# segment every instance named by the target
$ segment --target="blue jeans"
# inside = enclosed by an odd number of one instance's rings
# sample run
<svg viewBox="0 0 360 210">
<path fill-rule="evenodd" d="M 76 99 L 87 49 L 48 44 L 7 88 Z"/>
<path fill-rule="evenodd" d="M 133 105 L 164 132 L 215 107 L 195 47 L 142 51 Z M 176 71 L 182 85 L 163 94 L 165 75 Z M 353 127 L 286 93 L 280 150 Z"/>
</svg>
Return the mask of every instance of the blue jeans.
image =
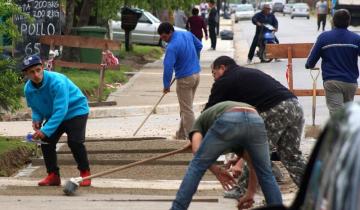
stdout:
<svg viewBox="0 0 360 210">
<path fill-rule="evenodd" d="M 249 154 L 253 163 L 258 180 L 266 200 L 267 204 L 282 204 L 282 199 L 281 194 L 278 186 L 272 173 L 270 161 L 269 148 L 267 140 L 267 136 L 263 120 L 258 114 L 247 112 L 225 112 L 215 121 L 204 137 L 200 146 L 189 166 L 174 200 L 172 206 L 171 210 L 180 210 L 187 209 L 197 188 L 202 177 L 206 171 L 217 159 L 220 155 L 227 151 L 231 151 L 236 152 L 245 149 Z"/>
</svg>

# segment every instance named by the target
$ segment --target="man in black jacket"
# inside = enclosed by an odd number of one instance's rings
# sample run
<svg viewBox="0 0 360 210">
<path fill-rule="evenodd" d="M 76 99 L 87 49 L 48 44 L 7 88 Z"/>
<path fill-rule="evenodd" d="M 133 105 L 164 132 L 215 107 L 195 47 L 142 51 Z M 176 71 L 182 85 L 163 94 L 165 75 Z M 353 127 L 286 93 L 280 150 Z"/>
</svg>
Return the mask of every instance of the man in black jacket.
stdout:
<svg viewBox="0 0 360 210">
<path fill-rule="evenodd" d="M 262 8 L 262 11 L 255 14 L 252 18 L 252 23 L 257 26 L 256 27 L 256 31 L 251 46 L 249 50 L 247 63 L 249 64 L 251 63 L 254 56 L 255 50 L 258 44 L 259 37 L 262 30 L 263 24 L 268 24 L 272 25 L 275 29 L 276 32 L 278 29 L 278 22 L 274 14 L 271 13 L 271 8 L 269 4 L 264 4 Z M 278 44 L 279 42 L 276 37 L 275 40 Z"/>
<path fill-rule="evenodd" d="M 234 60 L 227 56 L 220 56 L 212 63 L 212 71 L 215 81 L 212 87 L 210 96 L 204 110 L 222 101 L 234 101 L 246 103 L 255 107 L 264 120 L 270 146 L 275 147 L 281 161 L 289 173 L 295 184 L 299 186 L 306 163 L 299 148 L 300 146 L 301 136 L 304 123 L 303 110 L 296 97 L 285 87 L 273 78 L 257 69 L 252 69 L 238 66 Z"/>
</svg>

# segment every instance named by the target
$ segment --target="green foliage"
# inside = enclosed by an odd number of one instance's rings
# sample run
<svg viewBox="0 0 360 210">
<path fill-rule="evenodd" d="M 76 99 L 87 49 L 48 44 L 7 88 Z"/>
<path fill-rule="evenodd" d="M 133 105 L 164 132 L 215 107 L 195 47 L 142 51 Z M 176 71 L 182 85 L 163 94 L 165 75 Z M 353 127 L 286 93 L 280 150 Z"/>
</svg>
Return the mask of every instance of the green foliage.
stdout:
<svg viewBox="0 0 360 210">
<path fill-rule="evenodd" d="M 23 146 L 30 148 L 28 149 L 33 149 L 35 148 L 35 144 L 23 142 L 21 140 L 17 139 L 8 138 L 4 137 L 0 137 L 0 155 L 1 155 L 7 152 L 15 149 L 21 147 L 25 147 Z"/>
<path fill-rule="evenodd" d="M 78 86 L 90 100 L 91 100 L 96 97 L 96 92 L 99 86 L 99 72 L 97 71 L 90 71 L 74 69 L 68 69 L 62 68 L 64 69 L 57 69 L 56 68 L 57 72 L 64 74 Z M 119 83 L 123 83 L 127 81 L 127 79 L 124 73 L 124 72 L 129 70 L 130 68 L 125 66 L 121 66 L 121 70 L 119 71 L 113 71 L 109 70 L 105 72 L 105 84 Z M 112 89 L 113 88 L 107 87 L 104 90 L 104 97 L 106 98 L 110 93 Z"/>
<path fill-rule="evenodd" d="M 21 107 L 20 102 L 20 98 L 22 94 L 21 85 L 20 86 L 21 80 L 19 75 L 16 71 L 15 60 L 6 57 L 2 55 L 4 46 L 0 46 L 0 109 L 13 112 Z M 0 35 L 9 37 L 13 40 L 19 40 L 21 37 L 20 31 L 19 33 L 17 26 L 13 23 L 12 18 L 15 15 L 23 15 L 26 19 L 26 20 L 31 22 L 33 20 L 26 14 L 21 12 L 21 8 L 14 3 L 10 0 L 0 0 Z"/>
<path fill-rule="evenodd" d="M 101 0 L 97 0 L 97 8 L 96 6 L 98 16 L 99 16 L 106 20 L 112 18 L 116 18 L 117 14 L 124 5 L 130 6 L 131 7 L 135 7 L 147 10 L 154 13 L 158 12 L 163 9 L 172 8 L 170 9 L 181 8 L 187 10 L 191 8 L 195 4 L 199 4 L 200 0 L 106 0 L 108 1 Z"/>
<path fill-rule="evenodd" d="M 21 108 L 20 102 L 20 98 L 22 94 L 21 85 L 21 80 L 19 74 L 17 73 L 13 70 L 15 65 L 13 60 L 9 59 L 10 60 L 0 60 L 0 108 L 1 108 L 6 111 L 10 111 L 13 112 L 20 108 Z"/>
</svg>

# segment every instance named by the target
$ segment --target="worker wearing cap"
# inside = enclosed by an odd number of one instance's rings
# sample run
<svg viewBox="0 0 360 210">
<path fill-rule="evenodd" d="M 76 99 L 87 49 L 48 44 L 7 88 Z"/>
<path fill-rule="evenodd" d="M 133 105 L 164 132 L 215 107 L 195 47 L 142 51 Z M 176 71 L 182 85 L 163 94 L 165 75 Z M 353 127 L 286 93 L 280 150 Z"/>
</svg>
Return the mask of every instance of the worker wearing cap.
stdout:
<svg viewBox="0 0 360 210">
<path fill-rule="evenodd" d="M 54 72 L 44 70 L 40 57 L 35 54 L 24 59 L 22 65 L 22 71 L 28 80 L 25 85 L 24 90 L 27 103 L 32 110 L 32 125 L 34 130 L 33 139 L 40 139 L 48 144 L 41 144 L 41 147 L 48 175 L 37 184 L 40 186 L 59 186 L 61 183 L 59 169 L 57 164 L 56 145 L 63 133 L 67 134 L 68 140 L 67 142 L 76 161 L 80 172 L 80 176 L 85 177 L 90 175 L 90 171 L 87 153 L 84 143 L 86 126 L 89 110 L 87 99 L 76 85 L 64 75 Z M 86 180 L 81 183 L 81 186 L 91 186 L 91 181 Z"/>
<path fill-rule="evenodd" d="M 256 191 L 256 178 L 257 176 L 267 204 L 281 204 L 282 200 L 280 190 L 272 173 L 269 152 L 269 147 L 264 122 L 253 106 L 244 103 L 231 101 L 224 101 L 213 106 L 203 112 L 197 119 L 189 135 L 192 145 L 192 149 L 194 157 L 189 166 L 174 200 L 171 210 L 183 210 L 187 209 L 196 191 L 200 181 L 207 169 L 213 173 L 221 183 L 225 190 L 229 190 L 236 183 L 233 177 L 224 169 L 214 164 L 220 155 L 229 152 L 234 152 L 247 159 L 250 169 L 250 179 L 247 194 L 239 200 L 239 208 L 250 208 L 253 203 L 253 198 Z"/>
</svg>

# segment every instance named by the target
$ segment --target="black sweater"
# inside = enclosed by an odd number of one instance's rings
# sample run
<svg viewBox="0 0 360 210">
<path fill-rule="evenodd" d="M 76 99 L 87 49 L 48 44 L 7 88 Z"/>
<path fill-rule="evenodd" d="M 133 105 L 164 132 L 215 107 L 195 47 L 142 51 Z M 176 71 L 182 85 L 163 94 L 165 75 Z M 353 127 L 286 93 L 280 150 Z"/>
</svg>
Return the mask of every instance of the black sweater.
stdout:
<svg viewBox="0 0 360 210">
<path fill-rule="evenodd" d="M 204 110 L 222 101 L 235 101 L 249 104 L 255 107 L 260 113 L 268 110 L 283 101 L 292 98 L 297 98 L 289 90 L 272 77 L 256 69 L 252 69 L 233 65 L 228 67 L 223 76 L 217 80 L 215 82 L 212 87 L 208 102 L 205 107 Z"/>
</svg>

